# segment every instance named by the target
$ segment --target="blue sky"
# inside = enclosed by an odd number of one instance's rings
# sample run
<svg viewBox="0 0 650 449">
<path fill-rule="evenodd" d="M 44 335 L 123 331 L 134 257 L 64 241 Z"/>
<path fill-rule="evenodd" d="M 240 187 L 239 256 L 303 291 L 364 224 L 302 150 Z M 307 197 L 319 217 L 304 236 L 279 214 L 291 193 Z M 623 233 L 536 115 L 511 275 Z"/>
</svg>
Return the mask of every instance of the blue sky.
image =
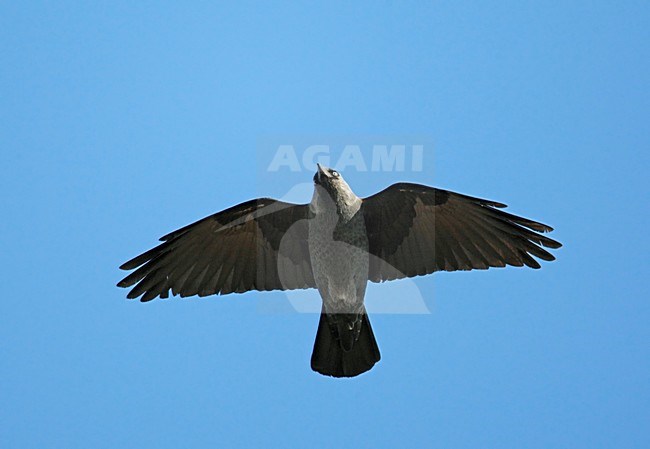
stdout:
<svg viewBox="0 0 650 449">
<path fill-rule="evenodd" d="M 0 444 L 4 448 L 175 447 L 529 447 L 648 447 L 650 443 L 650 308 L 648 282 L 648 219 L 650 19 L 648 2 L 501 2 L 373 2 L 263 5 L 246 1 L 226 6 L 156 2 L 6 2 L 0 8 L 0 122 L 3 296 L 0 332 Z M 316 142 L 360 141 L 429 138 L 421 171 L 371 173 L 348 170 L 343 174 L 359 195 L 369 195 L 396 181 L 420 182 L 508 203 L 510 211 L 551 224 L 564 247 L 541 270 L 507 269 L 433 275 L 414 282 L 431 314 L 374 314 L 371 319 L 384 358 L 371 372 L 349 381 L 320 377 L 308 368 L 318 315 L 292 312 L 286 294 L 273 293 L 139 303 L 125 300 L 126 291 L 115 287 L 121 262 L 154 245 L 159 236 L 206 215 L 258 196 L 284 197 L 297 183 L 310 181 L 312 172 L 268 174 L 259 168 L 273 155 L 263 142 Z"/>
</svg>

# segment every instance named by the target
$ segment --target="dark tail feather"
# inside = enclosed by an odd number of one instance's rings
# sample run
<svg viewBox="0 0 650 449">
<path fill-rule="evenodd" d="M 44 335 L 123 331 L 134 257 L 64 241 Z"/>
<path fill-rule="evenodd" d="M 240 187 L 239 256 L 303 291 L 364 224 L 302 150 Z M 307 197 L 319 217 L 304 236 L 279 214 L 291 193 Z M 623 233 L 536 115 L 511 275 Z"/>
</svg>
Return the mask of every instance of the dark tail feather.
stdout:
<svg viewBox="0 0 650 449">
<path fill-rule="evenodd" d="M 311 366 L 313 370 L 327 376 L 340 377 L 354 377 L 371 369 L 380 359 L 380 353 L 366 312 L 361 316 L 362 322 L 358 339 L 347 352 L 343 349 L 340 341 L 337 337 L 336 326 L 331 327 L 327 316 L 323 311 L 321 315 L 311 360 Z"/>
</svg>

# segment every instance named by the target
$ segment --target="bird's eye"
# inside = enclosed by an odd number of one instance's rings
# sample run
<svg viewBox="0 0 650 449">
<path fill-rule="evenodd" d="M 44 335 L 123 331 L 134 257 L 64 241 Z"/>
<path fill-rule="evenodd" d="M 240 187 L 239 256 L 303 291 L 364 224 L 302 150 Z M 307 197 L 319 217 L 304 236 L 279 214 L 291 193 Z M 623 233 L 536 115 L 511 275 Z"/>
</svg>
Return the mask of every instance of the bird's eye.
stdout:
<svg viewBox="0 0 650 449">
<path fill-rule="evenodd" d="M 338 178 L 340 175 L 337 171 L 333 170 L 332 169 L 331 174 L 333 177 Z"/>
</svg>

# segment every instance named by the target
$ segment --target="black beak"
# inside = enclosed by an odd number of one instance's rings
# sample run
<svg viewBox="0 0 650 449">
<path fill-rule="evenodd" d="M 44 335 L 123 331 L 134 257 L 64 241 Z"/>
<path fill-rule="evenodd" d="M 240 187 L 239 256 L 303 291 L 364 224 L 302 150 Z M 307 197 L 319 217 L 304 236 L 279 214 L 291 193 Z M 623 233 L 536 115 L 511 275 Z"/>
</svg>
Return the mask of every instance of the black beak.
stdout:
<svg viewBox="0 0 650 449">
<path fill-rule="evenodd" d="M 317 164 L 317 171 L 314 177 L 314 181 L 318 184 L 320 184 L 323 176 L 327 176 L 327 173 L 323 167 L 318 163 Z"/>
</svg>

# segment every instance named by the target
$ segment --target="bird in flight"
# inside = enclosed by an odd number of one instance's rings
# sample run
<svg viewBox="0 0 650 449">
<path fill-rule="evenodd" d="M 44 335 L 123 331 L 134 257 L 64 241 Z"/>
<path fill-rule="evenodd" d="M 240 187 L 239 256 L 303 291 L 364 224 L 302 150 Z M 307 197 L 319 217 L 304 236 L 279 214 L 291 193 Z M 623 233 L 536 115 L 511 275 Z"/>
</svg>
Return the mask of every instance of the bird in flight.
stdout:
<svg viewBox="0 0 650 449">
<path fill-rule="evenodd" d="M 311 360 L 311 369 L 324 375 L 336 377 L 354 377 L 371 369 L 380 359 L 380 353 L 364 305 L 367 282 L 380 282 L 440 272 L 510 266 L 541 268 L 536 258 L 547 261 L 556 259 L 545 248 L 561 248 L 560 243 L 541 234 L 552 230 L 550 226 L 502 211 L 504 204 L 418 184 L 397 183 L 368 198 L 357 197 L 338 171 L 319 165 L 314 178 L 314 192 L 310 204 L 294 204 L 267 198 L 251 200 L 217 213 L 163 236 L 159 245 L 121 265 L 122 270 L 135 270 L 118 283 L 118 287 L 132 287 L 126 297 L 144 302 L 177 294 L 183 297 L 263 291 L 317 288 L 322 299 L 322 309 Z"/>
</svg>

